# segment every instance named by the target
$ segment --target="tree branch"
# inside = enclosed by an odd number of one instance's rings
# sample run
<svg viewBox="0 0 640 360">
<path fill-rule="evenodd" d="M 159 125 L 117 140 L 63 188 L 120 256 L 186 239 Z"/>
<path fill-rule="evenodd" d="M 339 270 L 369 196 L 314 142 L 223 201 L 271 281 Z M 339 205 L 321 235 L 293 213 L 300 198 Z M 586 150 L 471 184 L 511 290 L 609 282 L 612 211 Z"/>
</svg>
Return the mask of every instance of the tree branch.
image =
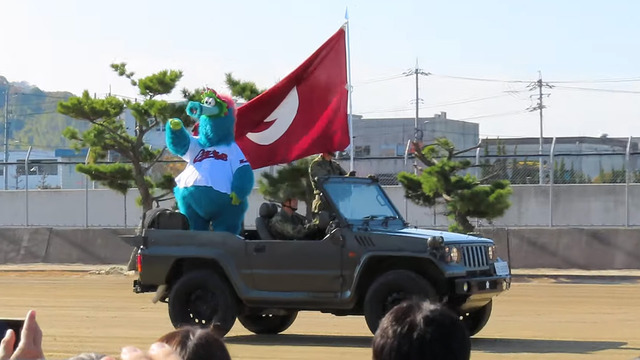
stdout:
<svg viewBox="0 0 640 360">
<path fill-rule="evenodd" d="M 452 199 L 450 196 L 446 194 L 442 194 L 442 198 L 446 201 L 444 202 L 449 202 L 453 201 L 453 197 Z"/>
<path fill-rule="evenodd" d="M 140 128 L 138 131 L 138 139 L 143 142 L 142 140 L 146 134 L 147 133 L 152 129 L 156 127 L 156 126 L 161 122 L 156 119 L 158 118 L 151 118 L 153 119 L 153 123 L 149 123 L 149 126 L 145 128 L 141 127 Z M 136 125 L 138 125 L 137 120 L 136 121 Z M 141 146 L 141 144 L 138 144 L 138 146 Z"/>
<path fill-rule="evenodd" d="M 145 174 L 157 163 L 164 154 L 166 150 L 166 145 L 156 157 L 153 161 L 150 162 L 148 166 L 144 167 L 143 168 Z"/>
<path fill-rule="evenodd" d="M 420 160 L 421 162 L 427 166 L 433 166 L 437 164 L 437 161 L 428 159 L 422 152 L 422 151 L 418 142 L 414 141 L 412 141 L 412 142 L 414 149 L 414 156 Z"/>
<path fill-rule="evenodd" d="M 455 152 L 454 154 L 453 152 L 453 156 L 457 156 L 458 155 L 469 151 L 474 150 L 481 147 L 481 143 L 477 143 L 479 144 L 475 146 L 470 148 Z"/>
<path fill-rule="evenodd" d="M 110 133 L 115 136 L 114 142 L 118 143 L 121 148 L 122 152 L 127 153 L 132 157 L 132 153 L 130 152 L 130 148 L 132 144 L 129 139 L 123 136 L 113 129 L 101 123 L 96 120 L 88 120 L 93 124 L 102 128 L 106 130 Z"/>
</svg>

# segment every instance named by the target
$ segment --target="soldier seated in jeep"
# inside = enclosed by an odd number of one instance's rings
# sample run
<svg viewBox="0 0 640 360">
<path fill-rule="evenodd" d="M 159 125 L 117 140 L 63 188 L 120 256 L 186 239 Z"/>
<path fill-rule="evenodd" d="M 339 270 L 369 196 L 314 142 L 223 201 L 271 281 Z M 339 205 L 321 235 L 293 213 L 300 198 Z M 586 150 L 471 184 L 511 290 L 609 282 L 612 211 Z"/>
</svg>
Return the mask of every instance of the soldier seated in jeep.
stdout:
<svg viewBox="0 0 640 360">
<path fill-rule="evenodd" d="M 298 200 L 291 192 L 285 192 L 282 198 L 281 205 L 281 210 L 277 213 L 269 220 L 268 225 L 270 233 L 277 239 L 284 240 L 319 239 L 321 239 L 325 231 L 319 227 L 318 222 L 308 222 L 306 218 L 297 212 L 298 208 Z"/>
</svg>

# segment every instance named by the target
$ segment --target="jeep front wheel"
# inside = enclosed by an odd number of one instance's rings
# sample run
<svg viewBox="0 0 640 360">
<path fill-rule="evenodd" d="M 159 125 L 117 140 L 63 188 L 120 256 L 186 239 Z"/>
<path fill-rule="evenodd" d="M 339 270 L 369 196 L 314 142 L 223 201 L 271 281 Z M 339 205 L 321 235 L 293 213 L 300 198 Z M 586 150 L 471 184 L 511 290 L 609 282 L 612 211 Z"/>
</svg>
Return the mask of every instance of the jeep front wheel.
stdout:
<svg viewBox="0 0 640 360">
<path fill-rule="evenodd" d="M 226 335 L 235 324 L 237 312 L 237 304 L 231 289 L 219 275 L 210 271 L 194 271 L 183 276 L 172 287 L 168 303 L 169 316 L 174 327 L 178 328 L 182 326 L 189 325 L 204 327 L 214 326 L 219 332 L 220 336 Z"/>
<path fill-rule="evenodd" d="M 296 319 L 298 312 L 296 311 L 291 311 L 283 315 L 265 314 L 243 314 L 238 316 L 238 319 L 243 326 L 248 330 L 256 334 L 277 334 L 284 331 L 290 327 Z"/>
<path fill-rule="evenodd" d="M 469 335 L 472 336 L 476 334 L 482 330 L 487 323 L 490 317 L 492 310 L 492 301 L 483 306 L 483 307 L 467 313 L 462 313 L 461 318 L 466 327 L 469 332 Z"/>
<path fill-rule="evenodd" d="M 411 271 L 405 270 L 393 270 L 384 274 L 374 281 L 367 291 L 364 302 L 364 314 L 367 325 L 371 332 L 375 334 L 381 320 L 389 310 L 404 301 L 415 297 L 433 301 L 437 301 L 437 293 L 431 284 L 423 277 Z"/>
</svg>

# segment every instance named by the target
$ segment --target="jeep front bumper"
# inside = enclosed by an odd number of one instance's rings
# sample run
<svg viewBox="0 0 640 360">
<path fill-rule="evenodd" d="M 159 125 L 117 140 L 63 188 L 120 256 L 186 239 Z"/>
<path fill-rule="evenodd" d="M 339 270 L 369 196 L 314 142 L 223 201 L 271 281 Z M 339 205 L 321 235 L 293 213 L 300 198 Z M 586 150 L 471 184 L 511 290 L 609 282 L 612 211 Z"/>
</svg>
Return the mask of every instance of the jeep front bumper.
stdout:
<svg viewBox="0 0 640 360">
<path fill-rule="evenodd" d="M 491 277 L 467 278 L 455 279 L 455 292 L 459 295 L 469 295 L 491 293 L 497 294 L 510 289 L 511 279 L 509 276 L 493 276 Z"/>
<path fill-rule="evenodd" d="M 510 289 L 511 281 L 511 276 L 492 276 L 490 277 L 466 278 L 460 278 L 455 280 L 455 292 L 456 298 L 462 300 L 460 306 L 462 310 L 472 310 L 484 306 L 494 297 Z"/>
</svg>

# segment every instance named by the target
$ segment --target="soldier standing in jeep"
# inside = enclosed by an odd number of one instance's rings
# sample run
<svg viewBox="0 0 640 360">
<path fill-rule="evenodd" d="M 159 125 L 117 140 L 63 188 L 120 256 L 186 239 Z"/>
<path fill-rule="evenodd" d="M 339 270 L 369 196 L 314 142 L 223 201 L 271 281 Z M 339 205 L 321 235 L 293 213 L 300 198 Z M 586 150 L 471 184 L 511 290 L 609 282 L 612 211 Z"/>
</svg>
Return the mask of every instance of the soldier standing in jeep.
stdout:
<svg viewBox="0 0 640 360">
<path fill-rule="evenodd" d="M 334 160 L 335 154 L 334 152 L 324 152 L 312 161 L 309 167 L 309 174 L 315 197 L 312 206 L 312 213 L 316 214 L 325 209 L 317 184 L 317 178 L 327 176 L 342 176 L 346 175 L 355 176 L 355 171 L 348 173 L 341 167 L 339 163 Z"/>
</svg>

